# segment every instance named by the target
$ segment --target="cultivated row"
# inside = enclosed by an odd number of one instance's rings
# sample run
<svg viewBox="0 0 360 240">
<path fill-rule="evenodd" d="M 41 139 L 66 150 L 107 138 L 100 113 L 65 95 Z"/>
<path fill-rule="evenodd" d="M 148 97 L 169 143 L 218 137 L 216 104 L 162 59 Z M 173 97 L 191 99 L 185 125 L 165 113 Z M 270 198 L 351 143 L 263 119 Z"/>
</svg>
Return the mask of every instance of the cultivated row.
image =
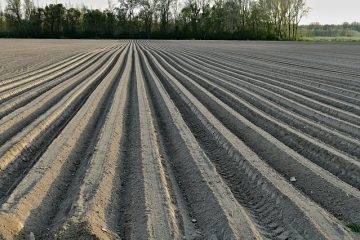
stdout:
<svg viewBox="0 0 360 240">
<path fill-rule="evenodd" d="M 200 42 L 134 41 L 111 41 L 107 46 L 78 53 L 38 69 L 0 79 L 0 238 L 81 239 L 97 238 L 102 239 L 355 239 L 360 237 L 346 227 L 360 224 L 360 102 L 359 71 L 350 64 L 334 67 L 334 63 L 318 56 L 319 64 L 307 58 L 304 44 L 304 54 L 295 50 L 295 54 L 288 58 L 275 42 L 273 51 L 261 43 Z M 264 52 L 255 50 L 256 44 Z"/>
</svg>

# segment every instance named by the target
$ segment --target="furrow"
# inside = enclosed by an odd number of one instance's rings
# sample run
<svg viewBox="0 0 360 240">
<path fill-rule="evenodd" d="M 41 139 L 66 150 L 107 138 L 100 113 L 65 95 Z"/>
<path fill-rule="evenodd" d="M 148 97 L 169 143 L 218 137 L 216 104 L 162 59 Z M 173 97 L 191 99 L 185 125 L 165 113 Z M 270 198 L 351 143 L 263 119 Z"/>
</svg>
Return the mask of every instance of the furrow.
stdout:
<svg viewBox="0 0 360 240">
<path fill-rule="evenodd" d="M 121 156 L 121 152 L 125 136 L 125 119 L 128 106 L 130 77 L 131 73 L 132 51 L 131 46 L 123 65 L 123 72 L 116 78 L 119 78 L 119 84 L 114 90 L 113 98 L 109 98 L 111 105 L 108 112 L 101 129 L 92 154 L 87 165 L 87 168 L 76 196 L 73 197 L 72 205 L 68 207 L 67 219 L 55 233 L 57 238 L 75 238 L 76 235 L 87 237 L 95 236 L 100 239 L 118 239 L 120 238 L 116 231 L 116 218 L 118 214 L 111 206 L 118 203 L 112 202 L 111 196 L 113 192 L 117 192 L 118 186 L 114 183 L 117 179 L 119 173 L 117 170 L 122 165 Z M 60 214 L 57 221 L 61 221 L 61 216 L 66 214 Z"/>
<path fill-rule="evenodd" d="M 16 109 L 18 101 L 13 101 L 3 107 L 4 113 L 13 110 L 13 112 L 7 114 L 4 118 L 0 119 L 0 144 L 4 144 L 8 140 L 15 134 L 27 126 L 39 116 L 58 103 L 65 96 L 79 85 L 84 85 L 86 81 L 90 79 L 100 68 L 104 66 L 114 52 L 111 52 L 106 54 L 99 56 L 91 62 L 87 68 L 79 70 L 80 74 L 76 75 L 68 80 L 64 82 L 60 79 L 59 83 L 52 88 L 48 89 L 42 94 L 40 93 L 43 91 L 35 92 L 40 95 L 32 101 L 29 102 L 19 109 Z M 29 95 L 25 94 L 24 99 L 28 101 Z M 31 93 L 35 93 L 30 91 L 30 97 L 34 97 Z M 19 99 L 21 105 L 22 98 Z"/>
<path fill-rule="evenodd" d="M 30 91 L 25 92 L 21 94 L 16 97 L 4 102 L 0 111 L 0 121 L 3 122 L 10 118 L 16 111 L 18 113 L 23 110 L 17 110 L 20 108 L 25 109 L 36 101 L 38 101 L 34 99 L 40 99 L 39 96 L 43 96 L 47 95 L 55 89 L 71 83 L 74 79 L 83 78 L 83 80 L 89 77 L 103 65 L 99 64 L 94 64 L 100 60 L 98 59 L 103 59 L 105 55 L 110 58 L 109 52 L 102 52 L 101 54 L 95 57 L 90 61 L 83 66 L 78 68 L 63 76 L 47 83 L 39 86 L 35 88 Z M 56 99 L 56 97 L 53 98 Z"/>
<path fill-rule="evenodd" d="M 320 82 L 322 88 L 326 88 L 326 84 L 331 84 L 328 86 L 335 86 L 339 87 L 340 94 L 345 94 L 353 97 L 359 99 L 360 96 L 356 90 L 359 90 L 358 86 L 358 82 L 353 82 L 347 79 L 342 76 L 336 80 L 336 83 L 334 83 L 334 75 L 324 76 L 313 72 L 311 73 L 297 70 L 297 71 L 292 70 L 276 65 L 268 63 L 261 61 L 252 61 L 250 56 L 243 56 L 243 53 L 235 55 L 231 56 L 222 52 L 215 52 L 212 48 L 212 51 L 204 51 L 204 49 L 199 50 L 193 48 L 190 50 L 185 51 L 192 55 L 195 53 L 203 58 L 207 55 L 211 57 L 210 60 L 219 59 L 222 64 L 229 62 L 236 63 L 236 68 L 239 68 L 247 72 L 247 73 L 254 72 L 261 75 L 261 73 L 265 67 L 269 69 L 267 73 L 262 76 L 268 77 L 276 72 L 277 74 L 284 75 L 285 79 L 290 75 L 296 78 L 296 81 L 309 81 L 298 77 L 300 76 L 310 78 L 315 86 L 319 86 Z M 251 70 L 257 66 L 258 66 L 255 70 Z M 345 79 L 347 84 L 343 84 Z M 173 49 L 169 48 L 169 50 L 174 51 Z M 317 81 L 314 81 L 311 79 L 315 79 Z"/>
<path fill-rule="evenodd" d="M 267 191 L 268 196 L 274 196 L 269 199 L 277 199 L 277 201 L 285 201 L 286 203 L 278 204 L 281 206 L 287 205 L 293 206 L 285 210 L 283 209 L 286 213 L 284 217 L 288 218 L 284 222 L 290 223 L 299 220 L 298 217 L 303 214 L 308 217 L 300 217 L 301 221 L 306 219 L 310 222 L 302 222 L 301 226 L 306 226 L 307 231 L 303 232 L 301 230 L 297 233 L 304 235 L 308 234 L 309 229 L 312 229 L 312 237 L 321 238 L 343 239 L 346 234 L 348 238 L 352 238 L 341 225 L 340 222 L 330 215 L 316 204 L 297 191 L 294 187 L 275 172 L 237 137 L 231 132 L 213 115 L 185 88 L 173 77 L 152 57 L 152 61 L 156 64 L 156 69 L 161 73 L 165 75 L 171 86 L 176 92 L 172 95 L 174 100 L 177 96 L 181 97 L 186 104 L 199 120 L 201 120 L 203 127 L 208 130 L 211 136 L 215 137 L 215 140 L 227 151 L 230 156 L 236 156 L 232 161 L 237 161 L 249 177 L 255 179 L 259 177 L 264 181 L 258 181 L 258 187 L 265 183 L 266 187 L 263 186 L 262 189 Z M 202 92 L 207 92 L 201 88 Z M 292 226 L 291 227 L 299 228 L 299 224 L 298 227 Z M 258 143 L 262 146 L 264 144 Z"/>
<path fill-rule="evenodd" d="M 359 239 L 360 209 L 360 97 L 359 47 L 354 44 L 321 44 L 284 42 L 125 40 L 121 41 L 83 40 L 4 40 L 0 82 L 0 239 L 102 239 L 106 240 L 135 239 L 214 239 L 313 239 L 336 240 Z"/>
<path fill-rule="evenodd" d="M 258 64 L 259 66 L 242 61 L 242 62 L 237 61 L 231 60 L 230 61 L 225 58 L 213 57 L 211 58 L 205 54 L 201 54 L 187 51 L 178 51 L 171 49 L 167 49 L 163 52 L 175 52 L 180 53 L 184 56 L 190 56 L 194 57 L 198 60 L 212 65 L 218 67 L 231 71 L 236 71 L 243 74 L 255 73 L 260 76 L 265 77 L 271 76 L 271 78 L 280 80 L 282 82 L 288 83 L 292 86 L 296 86 L 316 93 L 320 93 L 326 96 L 330 96 L 339 100 L 353 104 L 357 107 L 360 103 L 360 100 L 355 97 L 359 94 L 354 91 L 350 91 L 343 88 L 336 87 L 316 81 L 311 80 L 303 79 L 297 76 L 292 76 L 290 80 L 289 75 L 279 71 L 275 71 L 273 67 L 270 72 L 270 70 L 266 70 L 263 65 Z M 318 95 L 311 95 L 311 97 L 315 97 Z"/>
<path fill-rule="evenodd" d="M 96 53 L 111 50 L 118 46 L 116 45 L 112 46 L 109 46 L 81 53 L 75 55 L 59 61 L 43 68 L 28 72 L 24 74 L 17 76 L 13 76 L 12 78 L 0 81 L 0 87 L 11 85 L 15 85 L 23 82 L 29 80 L 33 80 L 43 76 L 51 74 L 58 70 L 60 70 L 65 67 L 71 65 L 71 63 L 77 62 L 78 61 L 94 53 Z"/>
<path fill-rule="evenodd" d="M 247 58 L 252 59 L 256 61 L 260 61 L 263 63 L 269 63 L 281 67 L 288 69 L 290 68 L 298 70 L 303 72 L 318 73 L 320 72 L 324 74 L 339 75 L 356 78 L 359 74 L 354 68 L 348 68 L 347 71 L 342 71 L 344 70 L 337 71 L 337 67 L 334 63 L 331 67 L 323 65 L 324 69 L 320 67 L 321 63 L 314 61 L 311 58 L 306 61 L 311 63 L 311 65 L 306 63 L 303 65 L 300 63 L 304 60 L 297 58 L 291 59 L 288 54 L 284 54 L 280 51 L 280 55 L 278 56 L 274 55 L 274 53 L 270 53 L 262 52 L 259 55 L 259 52 L 251 50 L 243 49 L 241 56 Z M 237 55 L 229 49 L 222 49 L 221 53 L 228 55 Z"/>
<path fill-rule="evenodd" d="M 287 89 L 283 87 L 283 83 L 277 82 L 269 78 L 265 78 L 254 74 L 242 71 L 240 74 L 233 70 L 227 70 L 222 67 L 218 67 L 199 61 L 195 59 L 188 55 L 187 58 L 191 59 L 193 65 L 195 65 L 207 72 L 218 73 L 218 75 L 226 76 L 230 76 L 234 78 L 243 80 L 256 86 L 261 87 L 295 101 L 311 108 L 318 111 L 323 112 L 334 117 L 350 123 L 356 126 L 357 123 L 360 122 L 360 117 L 354 111 L 354 113 L 337 108 L 317 101 L 310 98 L 305 95 L 301 95 L 293 91 Z M 353 105 L 349 106 L 351 111 L 358 109 L 358 106 Z M 344 108 L 344 106 L 341 107 Z"/>
<path fill-rule="evenodd" d="M 52 75 L 59 71 L 59 72 L 64 69 L 71 67 L 74 63 L 81 61 L 83 59 L 87 59 L 92 55 L 98 52 L 99 51 L 95 51 L 93 52 L 88 52 L 74 59 L 70 59 L 70 60 L 65 62 L 65 63 L 55 67 L 40 74 L 36 74 L 36 75 L 17 80 L 7 80 L 10 82 L 4 82 L 0 87 L 0 92 L 3 93 L 7 90 L 23 85 L 31 81 L 33 81 L 45 76 Z"/>
<path fill-rule="evenodd" d="M 77 195 L 72 194 L 79 191 L 80 183 L 84 178 L 89 161 L 94 151 L 94 147 L 99 138 L 100 131 L 105 121 L 105 117 L 110 110 L 111 104 L 120 78 L 120 74 L 124 71 L 124 63 L 128 51 L 124 51 L 120 54 L 114 55 L 116 61 L 93 93 L 89 97 L 74 117 L 70 120 L 66 126 L 24 178 L 16 187 L 4 204 L 2 205 L 0 213 L 0 230 L 1 236 L 5 239 L 10 239 L 16 236 L 25 236 L 32 232 L 38 237 L 43 238 L 50 238 L 49 232 L 57 228 L 59 224 L 58 219 L 64 221 Z"/>
<path fill-rule="evenodd" d="M 76 59 L 80 57 L 85 56 L 90 53 L 88 52 L 82 52 L 66 58 L 61 60 L 58 62 L 51 64 L 50 65 L 43 68 L 37 69 L 36 70 L 27 72 L 19 75 L 13 76 L 10 78 L 2 80 L 0 80 L 0 86 L 2 86 L 11 83 L 15 81 L 22 80 L 25 78 L 35 76 L 33 75 L 39 74 L 53 68 L 63 65 L 63 64 L 75 59 Z"/>
<path fill-rule="evenodd" d="M 47 83 L 59 77 L 62 77 L 63 75 L 68 73 L 73 70 L 89 61 L 92 58 L 99 54 L 100 53 L 93 53 L 88 56 L 64 68 L 57 71 L 52 74 L 46 75 L 42 77 L 35 79 L 28 80 L 28 79 L 22 84 L 20 84 L 12 88 L 8 88 L 3 91 L 0 91 L 0 103 L 2 103 L 12 98 L 16 97 L 22 93 L 33 90 L 37 87 Z"/>
<path fill-rule="evenodd" d="M 167 142 L 167 147 L 166 152 L 172 168 L 180 190 L 185 199 L 192 221 L 200 229 L 197 233 L 197 237 L 204 238 L 216 237 L 222 239 L 227 238 L 262 239 L 261 235 L 243 207 L 238 202 L 234 201 L 234 197 L 209 160 L 184 122 L 180 114 L 154 72 L 154 69 L 150 67 L 147 59 L 141 51 L 141 60 L 147 84 L 153 104 L 155 106 L 155 115 L 160 127 L 160 134 L 162 139 Z"/>
<path fill-rule="evenodd" d="M 359 188 L 359 179 L 360 163 L 356 158 L 348 156 L 338 151 L 330 146 L 324 144 L 300 132 L 293 129 L 289 126 L 281 122 L 281 119 L 275 119 L 258 110 L 253 106 L 234 95 L 229 91 L 225 90 L 202 77 L 194 74 L 188 73 L 187 74 L 190 78 L 195 79 L 199 82 L 199 84 L 208 89 L 217 97 L 244 116 L 250 121 L 270 133 L 278 139 L 301 154 L 309 158 L 315 163 L 337 175 L 337 176 Z M 179 71 L 186 74 L 187 70 L 180 68 Z M 355 152 L 358 150 L 356 142 L 353 146 Z M 231 86 L 231 90 L 237 87 Z M 171 62 L 170 58 L 165 60 Z M 349 147 L 346 143 L 345 148 Z M 173 64 L 174 67 L 179 65 Z M 214 79 L 214 83 L 218 80 Z"/>
<path fill-rule="evenodd" d="M 265 112 L 270 113 L 275 116 L 283 121 L 287 121 L 288 124 L 296 126 L 296 128 L 300 129 L 308 134 L 320 139 L 322 141 L 331 144 L 345 152 L 347 152 L 356 156 L 360 156 L 358 145 L 360 144 L 358 140 L 340 133 L 309 119 L 295 113 L 291 112 L 280 106 L 251 91 L 248 91 L 228 81 L 224 81 L 206 73 L 206 77 L 215 83 L 234 93 L 238 96 L 244 98 L 248 102 L 256 106 Z M 204 73 L 195 70 L 183 57 L 184 62 L 178 61 L 176 56 L 165 53 L 161 55 L 173 63 L 173 66 L 181 71 L 181 67 L 185 67 L 193 72 Z M 184 74 L 188 74 L 185 70 Z M 190 77 L 194 77 L 193 73 L 191 76 Z M 308 127 L 304 127 L 305 124 Z"/>
<path fill-rule="evenodd" d="M 359 220 L 356 215 L 353 215 L 353 211 L 360 212 L 360 192 L 329 174 L 289 148 L 266 132 L 259 128 L 239 114 L 233 109 L 222 102 L 198 84 L 194 83 L 195 88 L 190 85 L 191 79 L 184 76 L 180 79 L 181 73 L 175 71 L 174 75 L 196 96 L 213 112 L 218 119 L 224 123 L 227 128 L 242 139 L 260 156 L 285 177 L 289 179 L 292 175 L 300 179 L 313 179 L 312 184 L 310 187 L 303 181 L 298 181 L 295 185 L 305 193 L 323 206 L 340 219 L 349 222 L 358 222 Z M 309 167 L 312 171 L 308 171 L 303 166 Z M 358 180 L 358 175 L 354 174 L 355 180 Z M 333 201 L 333 196 L 336 196 L 337 202 Z M 203 97 L 202 92 L 210 98 Z M 245 123 L 243 127 L 241 123 Z M 249 130 L 254 128 L 254 131 Z M 349 198 L 350 195 L 354 197 Z"/>
<path fill-rule="evenodd" d="M 157 176 L 148 168 L 150 154 L 145 149 L 151 146 L 144 139 L 148 135 L 143 133 L 148 126 L 144 124 L 143 105 L 145 100 L 138 94 L 141 87 L 141 77 L 136 53 L 134 61 L 130 52 L 124 72 L 120 81 L 110 112 L 99 139 L 95 152 L 90 161 L 89 167 L 82 186 L 74 215 L 58 236 L 65 238 L 73 236 L 74 232 L 96 236 L 102 239 L 118 239 L 119 235 L 127 238 L 142 239 L 170 239 L 177 235 L 172 232 L 173 228 L 168 224 L 166 210 L 162 204 L 151 199 L 150 195 L 157 198 L 162 196 L 161 192 L 154 196 L 154 191 L 158 185 L 150 179 Z M 112 192 L 122 192 L 120 196 L 116 193 L 116 202 L 111 201 Z M 122 184 L 115 184 L 119 177 Z M 153 212 L 166 211 L 159 215 Z M 138 122 L 131 120 L 140 118 Z M 156 225 L 152 222 L 156 217 Z M 145 206 L 151 203 L 151 208 Z M 125 152 L 121 158 L 121 151 Z M 143 219 L 149 219 L 146 223 Z M 125 222 L 120 220 L 126 218 Z M 157 209 L 156 204 L 160 204 Z"/>
<path fill-rule="evenodd" d="M 224 74 L 213 70 L 208 67 L 205 68 L 202 66 L 193 62 L 192 63 L 193 66 L 197 66 L 196 71 L 211 77 L 215 75 L 232 83 L 239 86 L 241 88 L 245 88 L 266 98 L 281 106 L 285 107 L 291 111 L 312 119 L 315 121 L 328 125 L 333 128 L 337 129 L 355 137 L 360 139 L 360 129 L 358 125 L 350 123 L 329 115 L 327 112 L 322 112 L 288 98 L 261 86 L 261 84 L 254 84 L 255 79 L 249 80 L 231 76 L 228 74 Z M 208 74 L 212 72 L 212 76 Z"/>
<path fill-rule="evenodd" d="M 317 89 L 311 90 L 306 90 L 303 85 L 295 86 L 298 84 L 285 80 L 287 79 L 269 78 L 267 74 L 266 76 L 260 74 L 259 71 L 256 71 L 256 75 L 250 72 L 250 69 L 247 69 L 247 71 L 234 69 L 235 68 L 228 68 L 220 64 L 217 67 L 224 70 L 244 76 L 252 78 L 256 78 L 263 81 L 290 91 L 305 97 L 316 100 L 320 103 L 323 103 L 341 110 L 356 114 L 360 114 L 360 109 L 358 106 L 360 101 L 352 101 L 355 103 L 349 103 L 332 97 L 328 95 L 330 94 L 325 95 L 321 94 Z M 188 55 L 194 61 L 200 63 L 204 63 L 204 61 L 200 61 Z M 212 68 L 218 64 L 211 63 Z"/>
<path fill-rule="evenodd" d="M 18 180 L 16 175 L 13 175 L 17 172 L 26 172 L 36 161 L 46 149 L 49 145 L 56 137 L 68 122 L 75 114 L 94 90 L 102 81 L 114 66 L 119 53 L 115 53 L 112 57 L 101 70 L 93 75 L 90 80 L 83 83 L 72 90 L 57 103 L 20 132 L 0 147 L 0 164 L 1 168 L 0 175 L 1 191 L 3 194 L 3 198 L 7 196 Z"/>
<path fill-rule="evenodd" d="M 135 70 L 137 82 L 136 84 L 139 108 L 140 139 L 141 149 L 141 156 L 143 168 L 145 199 L 147 218 L 147 230 L 148 234 L 151 239 L 177 239 L 181 237 L 180 234 L 179 224 L 177 218 L 176 207 L 172 198 L 171 188 L 166 176 L 167 172 L 161 158 L 161 154 L 159 149 L 155 126 L 154 126 L 148 98 L 144 84 L 143 76 L 140 64 L 138 51 L 136 49 L 135 56 Z"/>
</svg>

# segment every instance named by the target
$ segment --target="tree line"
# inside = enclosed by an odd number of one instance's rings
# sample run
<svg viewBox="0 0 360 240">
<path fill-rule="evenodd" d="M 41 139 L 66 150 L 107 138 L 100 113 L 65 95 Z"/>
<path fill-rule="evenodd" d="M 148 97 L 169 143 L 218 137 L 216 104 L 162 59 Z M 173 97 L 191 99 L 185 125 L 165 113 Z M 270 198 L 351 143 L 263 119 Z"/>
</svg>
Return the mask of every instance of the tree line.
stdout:
<svg viewBox="0 0 360 240">
<path fill-rule="evenodd" d="M 120 0 L 115 5 L 109 0 L 108 8 L 102 11 L 98 9 L 90 9 L 86 7 L 66 7 L 62 4 L 50 4 L 44 7 L 35 6 L 33 0 L 7 0 L 4 10 L 0 6 L 0 35 L 4 37 L 59 38 L 142 38 L 165 39 L 239 39 L 292 40 L 297 39 L 300 20 L 308 13 L 309 9 L 306 4 L 305 0 L 185 0 L 185 2 L 178 0 Z"/>
</svg>

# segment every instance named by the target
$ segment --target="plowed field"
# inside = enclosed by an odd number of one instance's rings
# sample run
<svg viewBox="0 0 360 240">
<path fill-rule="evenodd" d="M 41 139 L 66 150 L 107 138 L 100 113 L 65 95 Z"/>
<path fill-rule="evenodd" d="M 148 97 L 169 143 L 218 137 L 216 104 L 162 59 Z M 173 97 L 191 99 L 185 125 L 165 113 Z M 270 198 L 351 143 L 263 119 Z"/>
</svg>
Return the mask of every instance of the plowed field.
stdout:
<svg viewBox="0 0 360 240">
<path fill-rule="evenodd" d="M 48 40 L 1 40 L 0 69 L 0 239 L 255 239 L 359 239 L 360 207 L 360 44 L 329 44 L 258 42 L 196 41 L 108 41 Z"/>
</svg>

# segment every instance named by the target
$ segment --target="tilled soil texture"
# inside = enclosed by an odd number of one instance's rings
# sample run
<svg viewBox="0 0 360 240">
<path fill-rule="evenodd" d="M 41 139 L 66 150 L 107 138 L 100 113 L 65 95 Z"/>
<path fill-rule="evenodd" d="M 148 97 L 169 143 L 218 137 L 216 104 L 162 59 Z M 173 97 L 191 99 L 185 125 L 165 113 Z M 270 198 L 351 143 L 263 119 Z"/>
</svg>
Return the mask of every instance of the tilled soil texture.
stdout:
<svg viewBox="0 0 360 240">
<path fill-rule="evenodd" d="M 80 53 L 86 53 L 86 52 L 96 48 L 109 46 L 113 42 L 109 41 L 91 40 L 56 40 L 44 39 L 46 40 L 38 39 L 31 40 L 21 39 L 0 39 L 0 79 L 8 78 L 33 71 L 45 67 L 51 63 L 60 63 L 64 60 L 70 60 L 70 57 Z"/>
<path fill-rule="evenodd" d="M 0 54 L 0 129 L 0 238 L 9 239 L 330 239 L 360 239 L 360 234 L 350 231 L 360 223 L 360 45 L 307 43 L 202 41 L 142 41 L 13 40 L 2 42 L 1 49 L 6 49 L 6 54 Z M 21 63 L 22 54 L 28 54 L 28 59 Z M 26 48 L 32 44 L 39 45 L 32 50 Z"/>
</svg>

